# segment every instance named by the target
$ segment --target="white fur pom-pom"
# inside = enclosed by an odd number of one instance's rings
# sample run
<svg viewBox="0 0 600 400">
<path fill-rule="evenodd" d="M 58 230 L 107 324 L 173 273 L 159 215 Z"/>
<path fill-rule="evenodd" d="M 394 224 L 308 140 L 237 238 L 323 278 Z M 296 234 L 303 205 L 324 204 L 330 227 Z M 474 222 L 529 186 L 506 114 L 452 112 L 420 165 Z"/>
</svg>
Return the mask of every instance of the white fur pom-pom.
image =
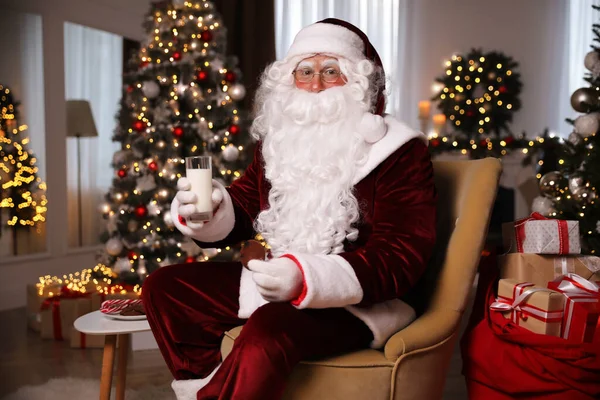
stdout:
<svg viewBox="0 0 600 400">
<path fill-rule="evenodd" d="M 363 137 L 366 142 L 371 144 L 379 141 L 386 135 L 387 131 L 387 127 L 383 117 L 370 113 L 365 113 L 363 116 L 359 125 L 357 128 L 357 132 Z"/>
</svg>

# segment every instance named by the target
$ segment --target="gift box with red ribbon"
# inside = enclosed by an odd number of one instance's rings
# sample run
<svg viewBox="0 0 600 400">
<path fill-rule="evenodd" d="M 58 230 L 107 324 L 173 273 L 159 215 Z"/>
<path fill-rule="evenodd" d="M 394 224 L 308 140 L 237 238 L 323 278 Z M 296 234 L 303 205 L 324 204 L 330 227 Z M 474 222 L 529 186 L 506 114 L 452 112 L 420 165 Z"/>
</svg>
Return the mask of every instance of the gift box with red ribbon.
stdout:
<svg viewBox="0 0 600 400">
<path fill-rule="evenodd" d="M 567 274 L 556 279 L 548 284 L 548 288 L 564 294 L 565 299 L 564 316 L 561 334 L 563 338 L 580 342 L 591 343 L 594 339 L 600 315 L 600 285 L 589 281 L 576 274 Z"/>
<path fill-rule="evenodd" d="M 489 306 L 492 311 L 499 312 L 506 318 L 511 320 L 515 324 L 536 333 L 554 336 L 560 336 L 563 318 L 563 312 L 565 300 L 563 295 L 547 288 L 535 285 L 529 282 L 522 282 L 512 279 L 500 279 L 498 283 L 498 295 L 496 301 Z"/>
<path fill-rule="evenodd" d="M 504 251 L 514 253 L 557 254 L 581 254 L 579 226 L 579 221 L 551 219 L 545 217 L 538 213 L 532 213 L 530 217 L 508 223 L 502 224 L 502 231 Z"/>
<path fill-rule="evenodd" d="M 44 300 L 40 308 L 41 322 L 41 337 L 45 339 L 64 340 L 70 339 L 74 321 L 79 317 L 90 312 L 95 309 L 99 309 L 101 303 L 105 297 L 95 293 L 72 291 L 63 286 L 58 294 Z"/>
</svg>

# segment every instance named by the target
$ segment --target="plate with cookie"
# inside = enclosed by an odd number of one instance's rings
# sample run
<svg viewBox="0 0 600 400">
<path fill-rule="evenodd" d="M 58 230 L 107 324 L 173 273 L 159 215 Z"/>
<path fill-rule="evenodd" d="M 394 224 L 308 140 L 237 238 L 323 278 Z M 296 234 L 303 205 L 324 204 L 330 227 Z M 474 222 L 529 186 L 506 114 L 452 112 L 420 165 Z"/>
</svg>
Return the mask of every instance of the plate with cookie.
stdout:
<svg viewBox="0 0 600 400">
<path fill-rule="evenodd" d="M 106 316 L 112 319 L 129 321 L 134 320 L 141 320 L 146 319 L 146 314 L 141 299 L 125 299 L 121 300 L 107 300 L 102 303 L 100 311 Z"/>
</svg>

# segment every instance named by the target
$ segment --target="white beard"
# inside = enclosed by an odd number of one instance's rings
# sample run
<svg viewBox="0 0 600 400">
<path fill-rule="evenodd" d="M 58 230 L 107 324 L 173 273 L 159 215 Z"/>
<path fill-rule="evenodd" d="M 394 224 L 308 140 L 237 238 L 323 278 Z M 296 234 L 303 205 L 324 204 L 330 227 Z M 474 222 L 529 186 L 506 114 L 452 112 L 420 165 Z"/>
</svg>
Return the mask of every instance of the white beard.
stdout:
<svg viewBox="0 0 600 400">
<path fill-rule="evenodd" d="M 255 122 L 263 132 L 262 154 L 265 161 L 265 176 L 272 186 L 268 196 L 269 208 L 261 212 L 255 222 L 255 228 L 267 242 L 274 256 L 279 256 L 288 252 L 300 252 L 312 254 L 336 254 L 342 252 L 344 239 L 356 240 L 359 231 L 351 225 L 359 220 L 360 214 L 359 206 L 353 192 L 353 181 L 357 168 L 366 161 L 367 143 L 354 131 L 367 111 L 361 101 L 363 94 L 350 84 L 325 90 L 317 94 L 289 87 L 277 87 L 264 100 L 262 111 Z"/>
</svg>

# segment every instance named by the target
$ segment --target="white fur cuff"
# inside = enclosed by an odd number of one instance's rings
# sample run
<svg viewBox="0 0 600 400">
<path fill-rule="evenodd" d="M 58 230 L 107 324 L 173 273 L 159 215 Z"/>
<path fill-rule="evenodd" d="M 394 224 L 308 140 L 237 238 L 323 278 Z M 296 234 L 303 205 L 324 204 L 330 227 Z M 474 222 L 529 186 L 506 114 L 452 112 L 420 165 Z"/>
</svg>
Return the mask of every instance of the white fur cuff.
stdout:
<svg viewBox="0 0 600 400">
<path fill-rule="evenodd" d="M 297 34 L 286 56 L 288 60 L 293 57 L 304 55 L 320 53 L 331 54 L 341 56 L 355 62 L 365 59 L 364 52 L 365 44 L 359 36 L 350 30 L 344 27 L 327 23 L 315 23 L 304 28 Z"/>
<path fill-rule="evenodd" d="M 252 278 L 252 272 L 246 268 L 242 268 L 242 271 L 240 281 L 239 304 L 238 318 L 247 319 L 252 315 L 254 311 L 263 305 L 269 303 L 260 294 L 256 284 Z"/>
<path fill-rule="evenodd" d="M 196 400 L 198 391 L 208 384 L 219 368 L 221 364 L 220 364 L 205 378 L 200 379 L 180 380 L 173 380 L 171 386 L 176 396 L 177 400 Z"/>
<path fill-rule="evenodd" d="M 321 308 L 342 307 L 359 303 L 362 299 L 363 295 L 363 291 L 359 281 L 351 265 L 343 258 L 337 255 L 317 255 L 290 253 L 301 265 L 305 281 L 306 289 L 306 295 L 297 306 L 297 308 Z"/>
<path fill-rule="evenodd" d="M 410 324 L 416 318 L 416 314 L 414 310 L 411 306 L 399 299 L 395 299 L 375 304 L 369 307 L 360 307 L 349 306 L 345 308 L 359 319 L 360 319 L 369 327 L 373 334 L 374 338 L 370 346 L 375 349 L 383 347 L 389 338 L 394 334 Z"/>
<path fill-rule="evenodd" d="M 177 211 L 179 206 L 179 202 L 175 196 L 171 204 L 171 213 L 173 222 L 179 231 L 185 235 L 201 242 L 215 242 L 224 239 L 232 231 L 235 224 L 235 214 L 231 197 L 224 186 L 214 179 L 212 184 L 219 189 L 223 195 L 223 199 L 217 211 L 211 220 L 203 224 L 201 228 L 195 229 L 187 225 L 183 225 L 179 220 L 179 215 Z"/>
</svg>

